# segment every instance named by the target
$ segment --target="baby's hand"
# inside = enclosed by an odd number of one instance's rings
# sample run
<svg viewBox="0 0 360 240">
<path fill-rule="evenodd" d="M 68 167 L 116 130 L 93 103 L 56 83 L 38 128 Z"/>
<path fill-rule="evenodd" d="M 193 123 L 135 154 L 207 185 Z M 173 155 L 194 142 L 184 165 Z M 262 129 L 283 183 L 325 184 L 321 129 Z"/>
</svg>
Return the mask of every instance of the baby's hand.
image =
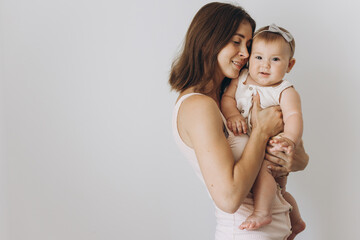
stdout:
<svg viewBox="0 0 360 240">
<path fill-rule="evenodd" d="M 237 136 L 237 135 L 246 134 L 248 129 L 247 128 L 247 124 L 245 118 L 240 114 L 238 115 L 234 115 L 228 118 L 227 121 L 227 125 L 230 130 Z"/>
<path fill-rule="evenodd" d="M 275 136 L 270 139 L 269 144 L 271 146 L 271 150 L 274 151 L 283 152 L 288 154 L 295 148 L 295 144 L 293 141 L 286 137 L 280 134 L 276 136 Z"/>
</svg>

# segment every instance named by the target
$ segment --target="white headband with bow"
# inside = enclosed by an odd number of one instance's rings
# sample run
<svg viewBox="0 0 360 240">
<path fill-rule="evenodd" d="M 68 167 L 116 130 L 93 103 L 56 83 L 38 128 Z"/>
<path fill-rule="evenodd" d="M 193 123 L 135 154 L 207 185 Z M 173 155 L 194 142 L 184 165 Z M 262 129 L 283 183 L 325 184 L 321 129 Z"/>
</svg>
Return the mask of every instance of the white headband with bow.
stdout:
<svg viewBox="0 0 360 240">
<path fill-rule="evenodd" d="M 256 35 L 257 35 L 263 32 L 270 32 L 279 33 L 286 41 L 290 43 L 293 39 L 293 36 L 289 33 L 282 30 L 276 25 L 275 24 L 271 24 L 267 30 L 264 30 L 256 34 L 254 37 L 255 39 Z"/>
</svg>

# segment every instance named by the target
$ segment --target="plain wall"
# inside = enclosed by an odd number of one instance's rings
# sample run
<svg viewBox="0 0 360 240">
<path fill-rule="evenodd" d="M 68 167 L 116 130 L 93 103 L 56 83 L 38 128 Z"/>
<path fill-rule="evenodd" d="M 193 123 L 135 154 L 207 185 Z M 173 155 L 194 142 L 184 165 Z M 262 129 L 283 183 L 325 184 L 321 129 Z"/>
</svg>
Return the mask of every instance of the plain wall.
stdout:
<svg viewBox="0 0 360 240">
<path fill-rule="evenodd" d="M 5 157 L 6 144 L 5 137 L 5 128 L 4 119 L 5 121 L 4 108 L 5 98 L 3 88 L 4 90 L 4 76 L 3 72 L 4 68 L 4 52 L 5 46 L 2 41 L 3 35 L 1 29 L 3 29 L 4 24 L 2 10 L 2 6 L 0 1 L 0 239 L 8 240 L 8 216 L 7 209 L 8 211 L 7 201 L 8 197 L 7 190 L 8 183 L 7 182 L 7 161 Z"/>
<path fill-rule="evenodd" d="M 178 150 L 172 138 L 171 117 L 176 94 L 170 91 L 167 82 L 172 59 L 176 56 L 193 16 L 207 1 L 176 1 L 54 0 L 1 0 L 0 5 L 1 82 L 0 211 L 0 238 L 9 240 L 150 239 L 213 239 L 215 223 L 213 206 L 204 188 L 185 159 Z M 349 0 L 339 1 L 291 1 L 245 0 L 236 2 L 245 8 L 257 22 L 258 27 L 275 23 L 288 29 L 295 36 L 297 64 L 287 77 L 301 94 L 305 124 L 304 139 L 306 148 L 311 158 L 306 171 L 290 174 L 288 189 L 296 198 L 308 228 L 295 239 L 317 240 L 355 239 L 358 233 L 360 193 L 358 183 L 360 118 L 357 108 L 359 101 L 359 63 L 360 43 L 358 3 Z"/>
</svg>

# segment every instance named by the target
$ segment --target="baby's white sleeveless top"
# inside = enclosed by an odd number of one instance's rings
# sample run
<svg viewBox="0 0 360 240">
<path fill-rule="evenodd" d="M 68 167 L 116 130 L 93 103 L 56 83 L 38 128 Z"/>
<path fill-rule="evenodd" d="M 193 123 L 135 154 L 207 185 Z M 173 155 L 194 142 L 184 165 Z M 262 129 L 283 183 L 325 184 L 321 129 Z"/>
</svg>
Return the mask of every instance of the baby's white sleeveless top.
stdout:
<svg viewBox="0 0 360 240">
<path fill-rule="evenodd" d="M 242 116 L 246 118 L 249 116 L 249 112 L 252 106 L 252 96 L 258 92 L 260 96 L 261 107 L 264 108 L 280 104 L 280 96 L 283 91 L 288 88 L 293 86 L 289 81 L 283 80 L 278 86 L 272 87 L 265 87 L 253 85 L 245 85 L 244 82 L 246 81 L 248 74 L 248 69 L 242 70 L 238 79 L 238 85 L 235 97 L 237 103 L 237 107 L 242 115 Z"/>
</svg>

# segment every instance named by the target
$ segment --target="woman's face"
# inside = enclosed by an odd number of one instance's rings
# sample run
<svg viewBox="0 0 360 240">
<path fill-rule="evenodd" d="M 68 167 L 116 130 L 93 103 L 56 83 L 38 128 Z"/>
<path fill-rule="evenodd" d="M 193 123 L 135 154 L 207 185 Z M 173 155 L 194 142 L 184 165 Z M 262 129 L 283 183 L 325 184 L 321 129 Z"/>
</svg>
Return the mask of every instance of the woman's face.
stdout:
<svg viewBox="0 0 360 240">
<path fill-rule="evenodd" d="M 248 49 L 250 46 L 252 38 L 252 26 L 246 21 L 242 21 L 244 22 L 240 23 L 238 29 L 232 37 L 230 41 L 219 53 L 217 57 L 218 65 L 216 70 L 216 74 L 222 81 L 224 77 L 235 78 L 239 76 L 240 71 L 246 63 L 249 57 Z"/>
</svg>

